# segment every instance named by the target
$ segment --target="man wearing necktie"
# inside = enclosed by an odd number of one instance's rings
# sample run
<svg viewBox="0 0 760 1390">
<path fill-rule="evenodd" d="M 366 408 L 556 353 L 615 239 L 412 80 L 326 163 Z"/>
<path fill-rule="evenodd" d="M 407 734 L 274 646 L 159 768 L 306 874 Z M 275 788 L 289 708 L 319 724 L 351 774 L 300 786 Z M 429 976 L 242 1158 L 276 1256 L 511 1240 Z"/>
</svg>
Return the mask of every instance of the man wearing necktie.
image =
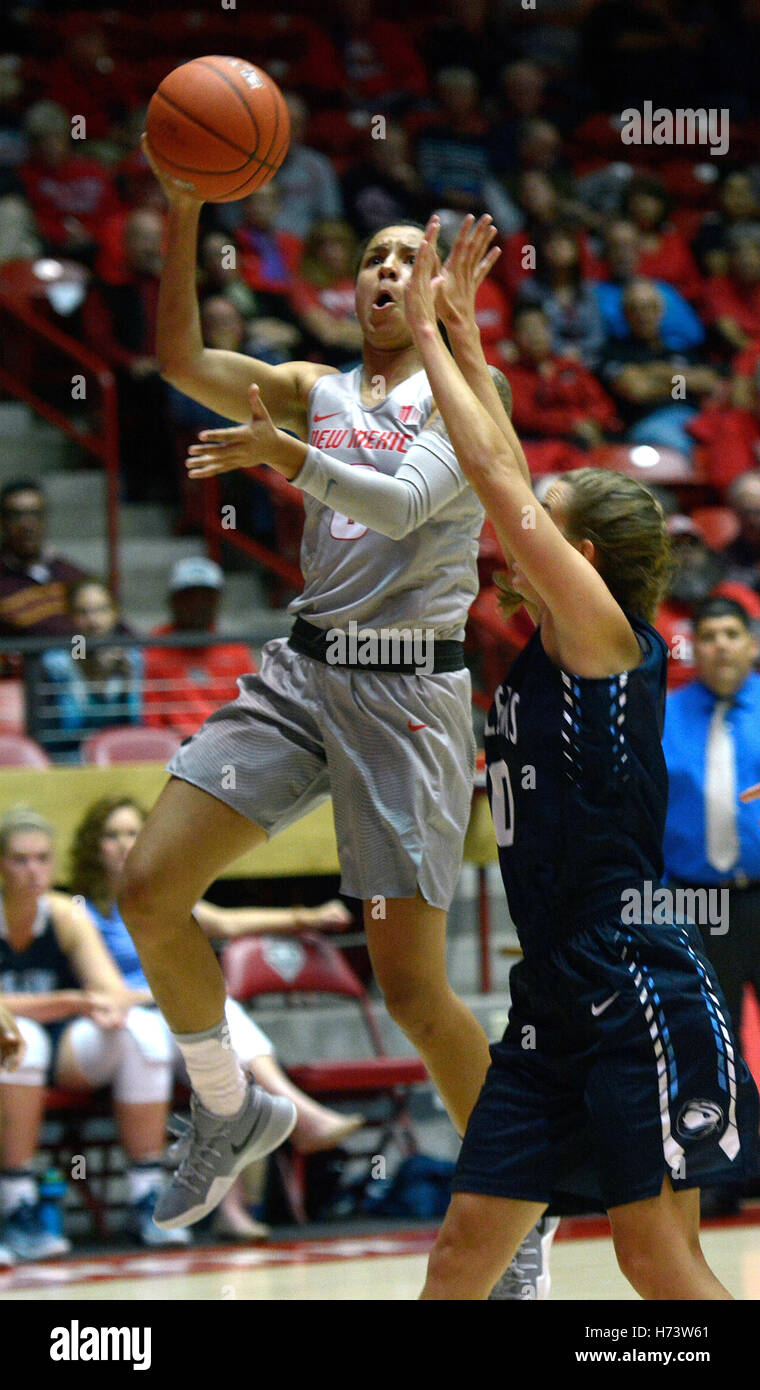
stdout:
<svg viewBox="0 0 760 1390">
<path fill-rule="evenodd" d="M 735 600 L 715 596 L 702 602 L 694 616 L 694 647 L 698 678 L 668 696 L 663 747 L 669 774 L 669 795 L 664 844 L 667 881 L 675 887 L 727 889 L 728 919 L 699 922 L 707 957 L 712 961 L 737 1033 L 740 1025 L 744 985 L 751 984 L 760 1003 L 760 830 L 756 810 L 740 797 L 740 790 L 760 781 L 760 675 L 754 670 L 759 650 L 746 612 Z"/>
</svg>

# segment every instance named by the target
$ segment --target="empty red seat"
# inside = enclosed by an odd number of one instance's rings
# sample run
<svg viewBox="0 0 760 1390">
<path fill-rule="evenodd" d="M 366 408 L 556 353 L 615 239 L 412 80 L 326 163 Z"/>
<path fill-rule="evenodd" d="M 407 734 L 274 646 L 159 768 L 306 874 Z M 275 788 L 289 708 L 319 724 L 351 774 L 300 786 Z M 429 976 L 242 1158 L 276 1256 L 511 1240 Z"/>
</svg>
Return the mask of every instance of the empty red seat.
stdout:
<svg viewBox="0 0 760 1390">
<path fill-rule="evenodd" d="M 102 731 L 92 736 L 81 745 L 81 758 L 83 763 L 101 766 L 109 766 L 115 764 L 142 762 L 167 762 L 181 744 L 181 737 L 170 730 L 124 726 Z"/>
</svg>

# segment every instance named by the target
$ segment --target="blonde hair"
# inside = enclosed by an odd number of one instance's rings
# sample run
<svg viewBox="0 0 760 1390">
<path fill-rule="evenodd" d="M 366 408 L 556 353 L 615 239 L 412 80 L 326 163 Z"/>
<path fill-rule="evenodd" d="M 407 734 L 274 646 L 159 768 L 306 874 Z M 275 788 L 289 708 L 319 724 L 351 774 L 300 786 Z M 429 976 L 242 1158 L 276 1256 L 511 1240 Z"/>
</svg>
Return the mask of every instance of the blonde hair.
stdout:
<svg viewBox="0 0 760 1390">
<path fill-rule="evenodd" d="M 17 806 L 10 809 L 0 820 L 0 856 L 6 853 L 11 838 L 16 834 L 26 832 L 44 833 L 52 842 L 55 835 L 53 827 L 43 816 L 26 806 Z"/>
<path fill-rule="evenodd" d="M 665 516 L 660 504 L 650 491 L 636 480 L 608 470 L 586 467 L 563 474 L 559 480 L 569 488 L 565 512 L 569 537 L 574 543 L 588 538 L 594 545 L 598 572 L 612 595 L 624 609 L 651 622 L 667 587 L 672 567 L 671 549 Z M 494 580 L 501 592 L 500 606 L 505 616 L 510 616 L 523 602 L 522 596 L 511 585 L 504 571 L 494 574 Z"/>
</svg>

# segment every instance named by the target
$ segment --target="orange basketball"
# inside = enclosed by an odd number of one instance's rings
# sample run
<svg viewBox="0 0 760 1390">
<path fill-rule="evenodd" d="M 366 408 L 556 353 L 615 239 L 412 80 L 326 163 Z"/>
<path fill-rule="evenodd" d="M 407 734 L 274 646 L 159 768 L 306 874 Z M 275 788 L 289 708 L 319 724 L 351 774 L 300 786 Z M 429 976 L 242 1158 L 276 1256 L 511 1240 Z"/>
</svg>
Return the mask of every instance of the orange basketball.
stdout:
<svg viewBox="0 0 760 1390">
<path fill-rule="evenodd" d="M 287 153 L 290 135 L 289 114 L 279 87 L 263 70 L 243 60 L 224 56 L 203 56 L 178 67 L 165 77 L 149 103 L 146 130 L 151 153 L 164 172 L 186 184 L 189 190 L 205 201 L 222 202 L 238 200 L 266 183 L 275 174 Z"/>
</svg>

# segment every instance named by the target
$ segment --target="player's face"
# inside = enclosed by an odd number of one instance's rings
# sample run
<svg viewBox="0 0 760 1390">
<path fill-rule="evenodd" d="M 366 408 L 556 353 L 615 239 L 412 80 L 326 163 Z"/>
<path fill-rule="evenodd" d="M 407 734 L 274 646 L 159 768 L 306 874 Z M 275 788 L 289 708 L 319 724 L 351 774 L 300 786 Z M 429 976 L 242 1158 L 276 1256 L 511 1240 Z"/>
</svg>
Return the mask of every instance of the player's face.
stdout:
<svg viewBox="0 0 760 1390">
<path fill-rule="evenodd" d="M 751 671 L 757 656 L 757 643 L 752 634 L 737 617 L 726 615 L 721 617 L 707 618 L 699 623 L 694 640 L 695 657 L 699 679 L 721 699 L 730 698 L 735 694 Z"/>
<path fill-rule="evenodd" d="M 142 817 L 135 807 L 123 806 L 113 811 L 104 824 L 100 842 L 100 855 L 102 866 L 110 878 L 118 878 L 142 826 Z"/>
<path fill-rule="evenodd" d="M 411 342 L 411 335 L 406 322 L 404 303 L 404 292 L 410 278 L 416 254 L 425 234 L 419 229 L 402 225 L 383 229 L 374 235 L 362 258 L 356 282 L 356 312 L 366 339 L 370 345 L 391 349 L 405 347 Z"/>
<path fill-rule="evenodd" d="M 0 860 L 0 871 L 5 892 L 14 896 L 38 896 L 51 888 L 54 860 L 52 842 L 43 831 L 20 831 L 12 835 Z"/>
</svg>

